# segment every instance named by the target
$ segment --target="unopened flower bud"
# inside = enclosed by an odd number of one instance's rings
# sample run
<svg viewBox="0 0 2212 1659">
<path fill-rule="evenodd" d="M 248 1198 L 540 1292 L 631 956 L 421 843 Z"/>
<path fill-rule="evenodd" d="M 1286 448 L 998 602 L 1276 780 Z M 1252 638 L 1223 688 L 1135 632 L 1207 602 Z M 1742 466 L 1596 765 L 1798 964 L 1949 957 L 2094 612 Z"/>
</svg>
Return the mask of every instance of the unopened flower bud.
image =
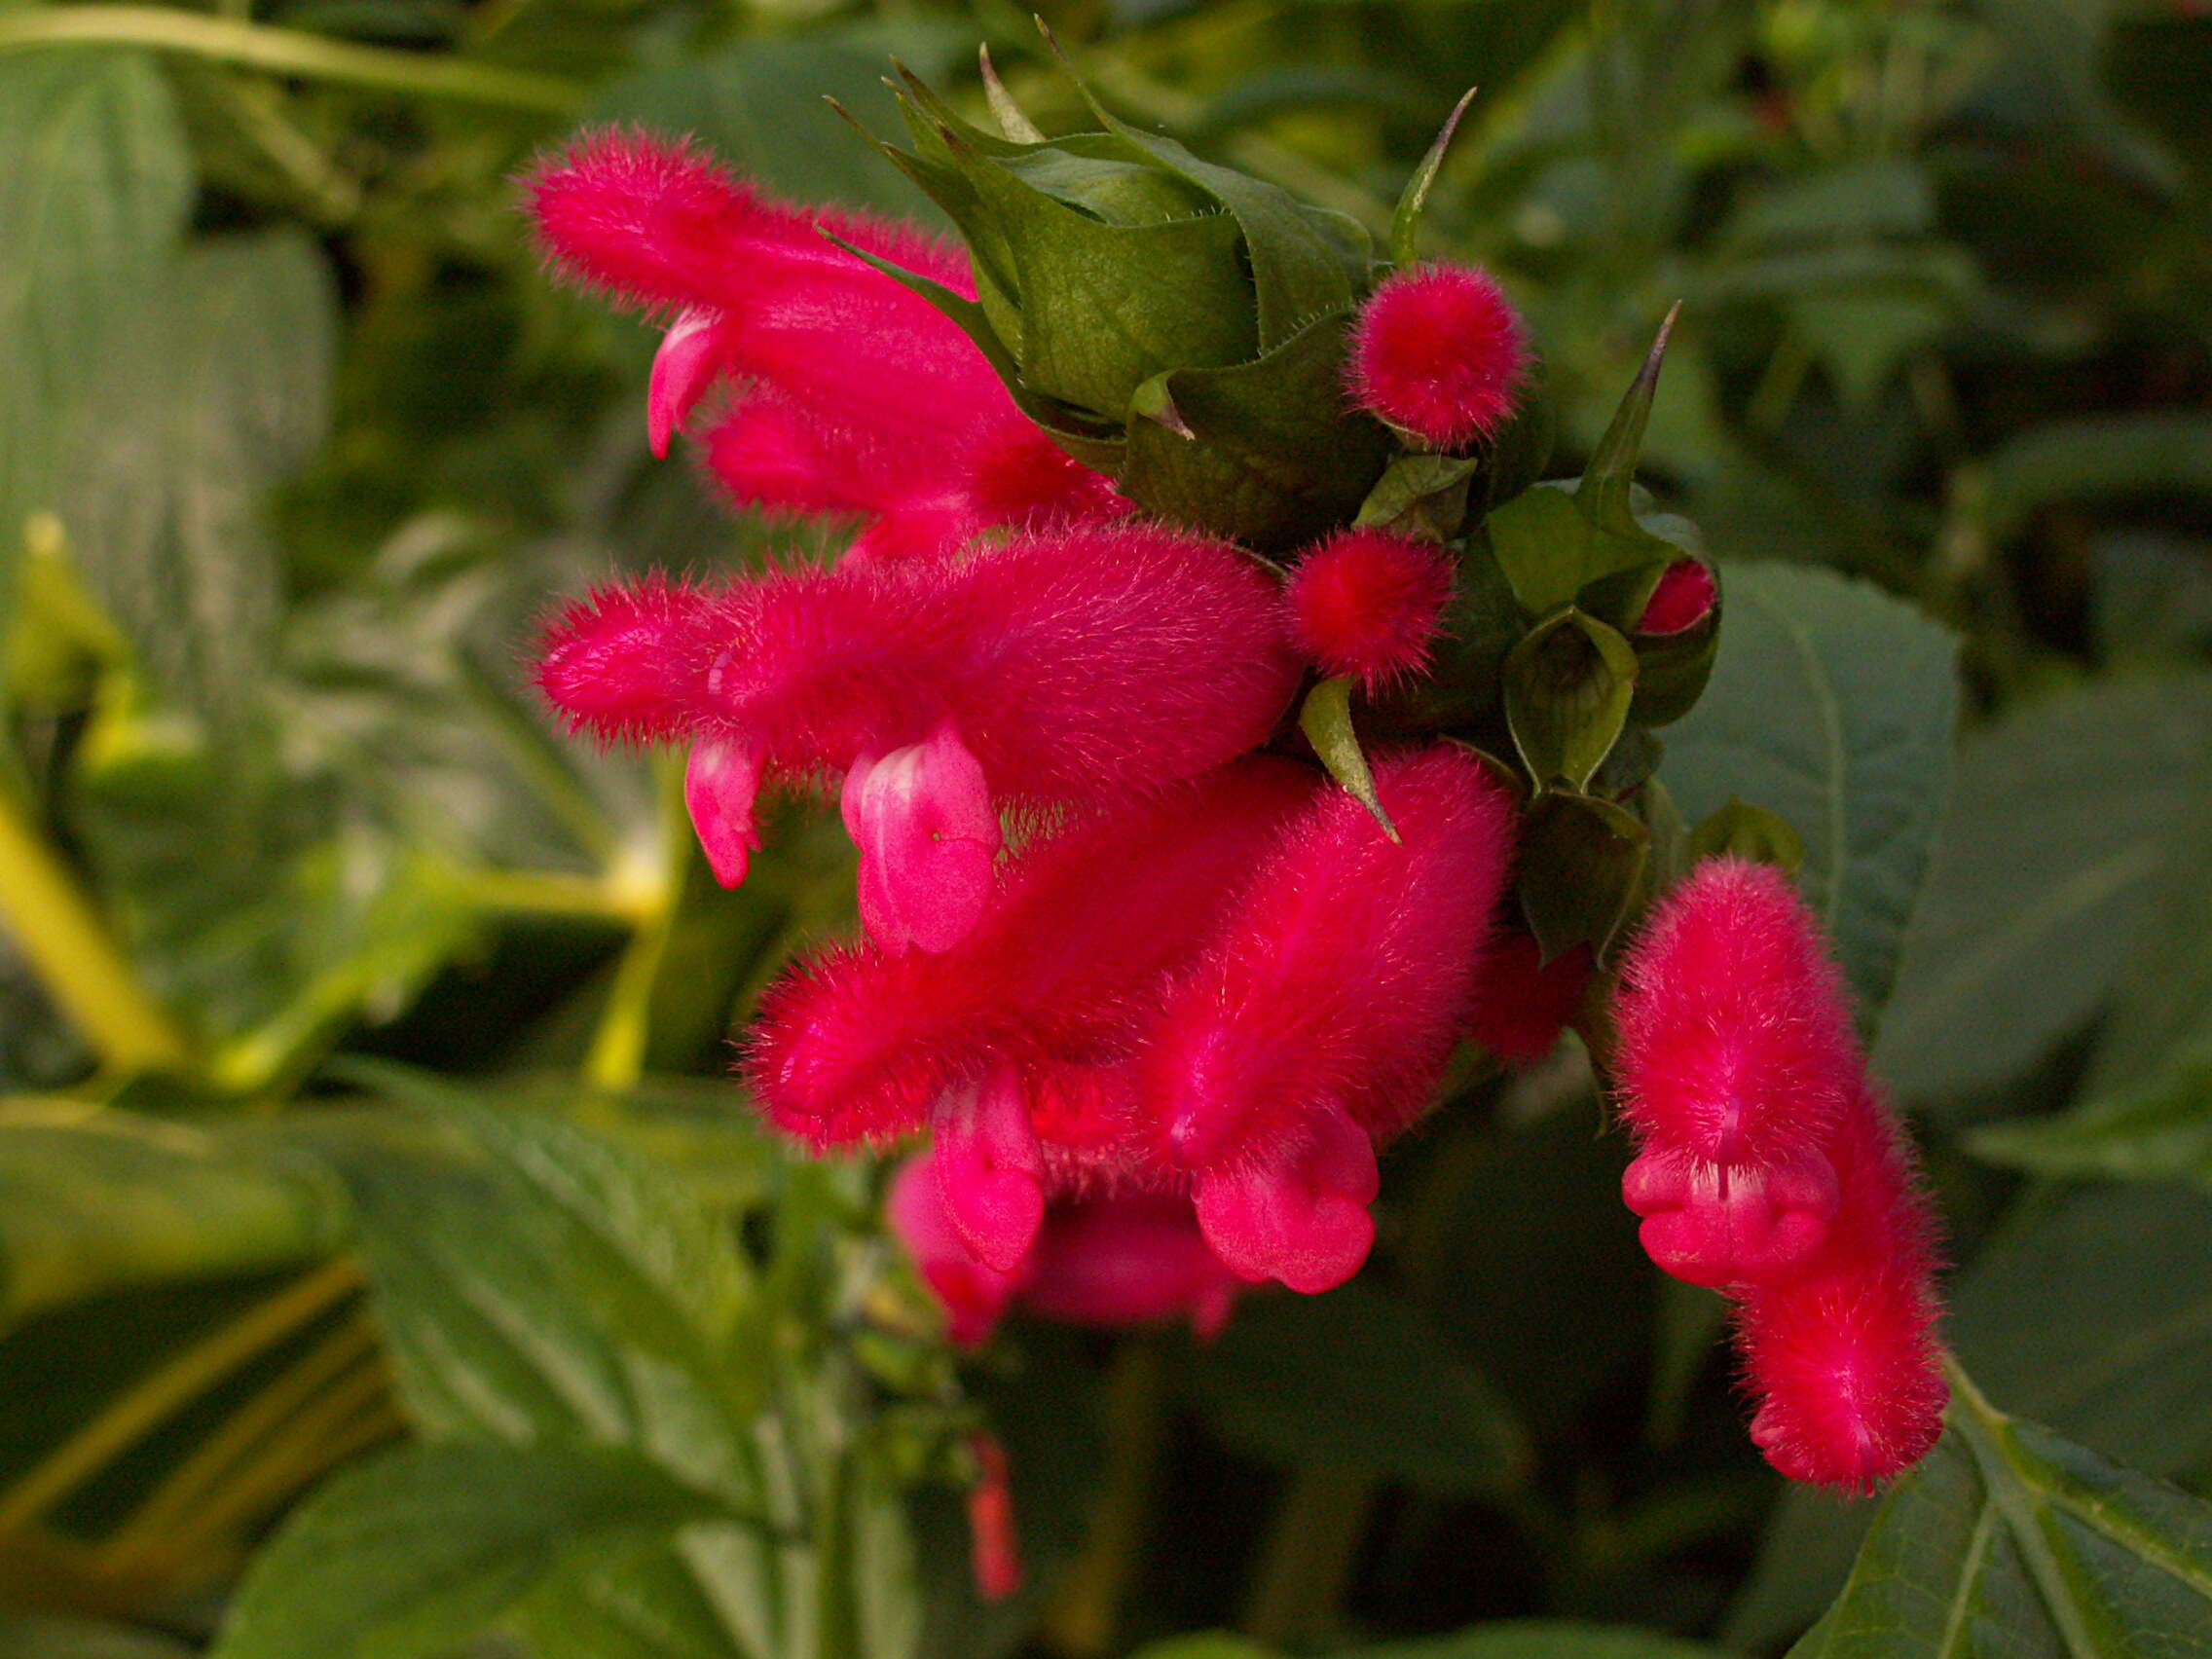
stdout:
<svg viewBox="0 0 2212 1659">
<path fill-rule="evenodd" d="M 1308 552 L 1293 571 L 1286 593 L 1294 639 L 1326 676 L 1357 678 L 1369 691 L 1420 672 L 1427 664 L 1454 583 L 1453 562 L 1442 546 L 1371 529 L 1350 529 L 1326 539 Z"/>
<path fill-rule="evenodd" d="M 1354 332 L 1347 381 L 1361 403 L 1379 417 L 1435 450 L 1456 450 L 1490 437 L 1505 423 L 1530 365 L 1520 321 L 1494 279 L 1476 267 L 1429 263 L 1386 276 L 1362 307 Z"/>
</svg>

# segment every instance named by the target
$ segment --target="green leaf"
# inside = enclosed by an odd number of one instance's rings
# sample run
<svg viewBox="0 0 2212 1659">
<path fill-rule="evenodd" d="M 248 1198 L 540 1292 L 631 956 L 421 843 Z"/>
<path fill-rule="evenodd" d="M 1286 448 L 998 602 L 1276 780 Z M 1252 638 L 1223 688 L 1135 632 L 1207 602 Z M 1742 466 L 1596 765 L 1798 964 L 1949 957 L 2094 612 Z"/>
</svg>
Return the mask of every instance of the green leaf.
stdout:
<svg viewBox="0 0 2212 1659">
<path fill-rule="evenodd" d="M 1355 682 L 1347 676 L 1321 681 L 1309 693 L 1300 710 L 1300 727 L 1332 777 L 1363 804 L 1394 844 L 1400 839 L 1381 802 L 1350 715 L 1350 697 Z"/>
<path fill-rule="evenodd" d="M 160 1121 L 114 1109 L 92 1112 L 73 1105 L 45 1112 L 31 1102 L 17 1102 L 0 1112 L 0 1329 L 12 1326 L 27 1314 L 133 1285 L 254 1272 L 330 1250 L 344 1231 L 345 1195 L 305 1160 L 286 1157 L 231 1134 Z"/>
<path fill-rule="evenodd" d="M 1564 1620 L 1531 1619 L 1483 1624 L 1445 1638 L 1343 1650 L 1330 1659 L 1719 1659 L 1715 1649 L 1646 1631 Z"/>
<path fill-rule="evenodd" d="M 1691 832 L 1689 850 L 1692 860 L 1720 856 L 1731 856 L 1772 864 L 1794 876 L 1802 866 L 1805 853 L 1804 844 L 1794 828 L 1775 814 L 1733 797 L 1699 823 Z"/>
<path fill-rule="evenodd" d="M 684 1457 L 689 1479 L 748 1491 L 748 1476 L 728 1445 L 747 1420 L 724 1353 L 747 1304 L 746 1272 L 727 1227 L 676 1173 L 633 1150 L 540 1114 L 488 1110 L 458 1089 L 381 1066 L 372 1074 L 392 1098 L 428 1107 L 489 1156 L 483 1170 L 359 1154 L 340 1161 L 355 1196 L 360 1247 L 409 1412 L 431 1433 L 488 1435 L 523 1444 L 547 1438 L 594 1440 L 667 1451 Z"/>
<path fill-rule="evenodd" d="M 1584 511 L 1571 488 L 1548 481 L 1525 491 L 1492 510 L 1485 522 L 1491 549 L 1525 609 L 1539 616 L 1571 603 L 1590 582 L 1673 556 L 1675 548 L 1641 529 L 1596 524 Z"/>
<path fill-rule="evenodd" d="M 1586 465 L 1574 499 L 1598 532 L 1633 539 L 1638 534 L 1638 517 L 1632 505 L 1635 473 L 1671 334 L 1678 318 L 1681 307 L 1678 301 L 1666 314 L 1641 368 Z"/>
<path fill-rule="evenodd" d="M 1174 521 L 1233 536 L 1263 553 L 1283 553 L 1353 515 L 1381 476 L 1391 451 L 1391 438 L 1379 422 L 1340 408 L 1346 313 L 1316 316 L 1279 348 L 1250 362 L 1212 368 L 1177 368 L 1165 378 L 1165 392 L 1197 442 L 1147 420 L 1132 424 L 1117 481 L 1131 498 Z"/>
<path fill-rule="evenodd" d="M 118 325 L 159 295 L 159 273 L 183 227 L 193 193 L 192 155 L 165 81 L 150 59 L 140 54 L 48 52 L 0 58 L 0 154 L 10 159 L 0 174 L 0 614 L 27 513 L 54 505 L 59 466 L 75 450 L 84 388 L 110 351 Z"/>
<path fill-rule="evenodd" d="M 2212 1188 L 2212 1040 L 2177 1051 L 2167 1069 L 2140 1087 L 2118 1095 L 2100 1097 L 2062 1117 L 2026 1119 L 1980 1127 L 1969 1136 L 1968 1145 L 1976 1155 L 2004 1164 L 2050 1176 L 2134 1180 L 2192 1180 Z"/>
<path fill-rule="evenodd" d="M 2177 1477 L 2199 1470 L 2212 1450 L 2212 1286 L 2199 1272 L 2176 1271 L 2177 1264 L 2212 1261 L 2212 1198 L 2188 1187 L 2144 1184 L 2035 1193 L 2024 1198 L 1950 1288 L 1949 1336 L 1961 1359 L 1989 1391 L 2102 1455 L 2156 1475 Z"/>
<path fill-rule="evenodd" d="M 2009 1081 L 2092 1016 L 2110 994 L 2169 861 L 2172 838 L 2191 800 L 2191 774 L 2212 731 L 2212 678 L 2190 677 L 2103 685 L 2028 706 L 1961 745 L 1953 805 L 1899 966 L 1896 996 L 1876 1051 L 1876 1064 L 1909 1099 L 1939 1100 Z"/>
<path fill-rule="evenodd" d="M 1198 1357 L 1198 1385 L 1212 1422 L 1227 1441 L 1253 1456 L 1284 1464 L 1315 1463 L 1374 1471 L 1425 1491 L 1447 1493 L 1496 1493 L 1524 1477 L 1530 1455 L 1525 1431 L 1511 1409 L 1477 1368 L 1414 1303 L 1359 1282 L 1316 1298 L 1255 1299 L 1241 1309 L 1222 1338 Z"/>
<path fill-rule="evenodd" d="M 1390 260 L 1401 271 L 1418 263 L 1419 227 L 1427 200 L 1447 154 L 1456 129 L 1475 96 L 1476 89 L 1469 89 L 1453 108 L 1424 157 L 1409 180 L 1394 209 L 1389 236 Z"/>
<path fill-rule="evenodd" d="M 1887 1003 L 1902 936 L 1920 891 L 1946 786 L 1957 699 L 1953 640 L 1944 630 L 1872 587 L 1814 569 L 1742 564 L 1728 568 L 1730 607 L 1711 682 L 1695 710 L 1670 729 L 1661 775 L 1686 820 L 1700 821 L 1737 797 L 1776 812 L 1797 830 L 1806 845 L 1800 879 L 1807 899 L 1827 927 L 1867 1023 Z"/>
<path fill-rule="evenodd" d="M 1620 633 L 1571 608 L 1531 629 L 1507 656 L 1502 677 L 1508 724 L 1530 780 L 1537 789 L 1584 790 L 1621 736 L 1636 690 L 1637 655 Z"/>
<path fill-rule="evenodd" d="M 1791 1651 L 1791 1659 L 1895 1659 L 1901 1653 L 1925 1653 L 2009 1659 L 2027 1654 L 2064 1655 L 2066 1659 L 2149 1659 L 2196 1650 L 2212 1622 L 2212 1509 L 2155 1480 L 2120 1468 L 2028 1421 L 1997 1413 L 1956 1373 L 1956 1395 L 1946 1435 L 1918 1470 L 1886 1500 L 1839 1602 Z"/>
<path fill-rule="evenodd" d="M 236 740 L 272 658 L 283 589 L 261 517 L 263 495 L 319 448 L 328 427 L 336 297 L 322 254 L 305 236 L 276 232 L 195 246 L 118 331 L 104 370 L 88 388 L 88 425 L 58 502 L 64 527 L 88 583 L 131 641 L 151 677 L 200 714 L 218 740 Z"/>
<path fill-rule="evenodd" d="M 549 1447 L 523 1449 L 489 1443 L 454 1443 L 406 1449 L 338 1476 L 305 1504 L 255 1558 L 209 1659 L 431 1659 L 482 1632 L 576 1556 L 644 1533 L 665 1531 L 716 1512 L 714 1503 L 637 1456 Z"/>
<path fill-rule="evenodd" d="M 2212 420 L 2199 415 L 2144 413 L 2087 417 L 2034 425 L 1992 454 L 1979 480 L 1979 530 L 1992 544 L 2016 536 L 2036 513 L 2054 505 L 2178 490 L 2212 496 Z"/>
<path fill-rule="evenodd" d="M 1596 956 L 1604 956 L 1639 891 L 1649 854 L 1650 832 L 1639 819 L 1610 801 L 1548 791 L 1524 813 L 1517 842 L 1514 878 L 1522 908 L 1546 962 L 1577 944 L 1588 944 Z"/>
</svg>

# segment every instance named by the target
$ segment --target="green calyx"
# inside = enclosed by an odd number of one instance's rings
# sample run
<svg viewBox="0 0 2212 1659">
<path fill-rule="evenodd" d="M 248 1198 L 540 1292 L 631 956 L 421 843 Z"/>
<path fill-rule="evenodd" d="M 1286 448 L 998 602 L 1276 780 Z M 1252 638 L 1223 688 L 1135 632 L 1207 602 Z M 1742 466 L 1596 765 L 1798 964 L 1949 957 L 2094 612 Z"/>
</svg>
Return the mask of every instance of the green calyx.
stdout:
<svg viewBox="0 0 2212 1659">
<path fill-rule="evenodd" d="M 977 294 L 972 303 L 911 274 L 884 266 L 957 320 L 998 370 L 1021 408 L 1076 459 L 1109 474 L 1139 507 L 1269 552 L 1283 551 L 1351 517 L 1390 458 L 1392 438 L 1377 422 L 1348 408 L 1341 389 L 1346 329 L 1376 270 L 1366 232 L 1348 219 L 1303 203 L 1277 187 L 1203 161 L 1171 140 L 1125 126 L 1085 93 L 1103 130 L 1043 138 L 991 76 L 985 80 L 1001 131 L 972 125 L 909 72 L 897 90 L 912 147 L 884 150 L 951 218 L 969 249 Z"/>
</svg>

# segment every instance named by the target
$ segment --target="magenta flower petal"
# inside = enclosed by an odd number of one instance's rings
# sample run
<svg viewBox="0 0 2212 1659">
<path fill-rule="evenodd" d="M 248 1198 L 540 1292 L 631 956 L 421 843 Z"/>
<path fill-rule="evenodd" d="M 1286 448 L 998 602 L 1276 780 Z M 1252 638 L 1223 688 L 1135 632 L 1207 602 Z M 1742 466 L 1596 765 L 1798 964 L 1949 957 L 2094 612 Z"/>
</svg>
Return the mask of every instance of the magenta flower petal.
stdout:
<svg viewBox="0 0 2212 1659">
<path fill-rule="evenodd" d="M 682 430 L 690 411 L 705 394 L 717 374 L 719 357 L 715 333 L 718 314 L 707 308 L 690 308 L 681 313 L 664 337 L 653 361 L 647 391 L 648 435 L 653 456 L 665 458 L 674 435 Z"/>
<path fill-rule="evenodd" d="M 980 1084 L 947 1094 L 932 1113 L 937 1176 L 945 1210 L 961 1239 L 988 1267 L 1002 1273 L 1014 1272 L 1028 1253 L 1044 1215 L 1043 1159 L 1019 1082 L 1010 1068 L 1001 1068 Z"/>
<path fill-rule="evenodd" d="M 1376 1228 L 1368 1208 L 1380 1186 L 1374 1148 L 1366 1133 L 1341 1111 L 1321 1110 L 1311 1116 L 1309 1143 L 1271 1161 L 1240 1164 L 1201 1174 L 1196 1184 L 1196 1208 L 1205 1239 L 1224 1264 L 1250 1281 L 1274 1277 L 1301 1294 L 1314 1294 L 1336 1287 L 1356 1273 L 1372 1246 Z"/>
<path fill-rule="evenodd" d="M 754 812 L 758 784 L 758 761 L 751 748 L 737 739 L 710 735 L 695 742 L 688 757 L 683 784 L 684 804 L 717 881 L 725 888 L 737 888 L 746 878 L 751 855 L 760 844 Z"/>
<path fill-rule="evenodd" d="M 1773 1282 L 1798 1275 L 1824 1243 L 1840 1198 L 1834 1168 L 1818 1150 L 1806 1148 L 1763 1165 L 1715 1162 L 1679 1149 L 1646 1151 L 1632 1162 L 1622 1181 L 1627 1207 L 1643 1218 L 1639 1236 L 1651 1261 L 1675 1277 L 1705 1287 Z"/>
<path fill-rule="evenodd" d="M 926 741 L 857 762 L 848 772 L 842 795 L 843 817 L 860 852 L 859 894 L 862 918 L 871 938 L 890 952 L 912 946 L 938 954 L 951 949 L 972 934 L 989 901 L 1002 831 L 983 771 L 950 721 L 941 721 Z"/>
<path fill-rule="evenodd" d="M 932 1152 L 926 1151 L 905 1161 L 893 1181 L 886 1200 L 886 1220 L 912 1259 L 926 1286 L 946 1315 L 948 1335 L 958 1346 L 975 1347 L 985 1342 L 1021 1286 L 1022 1272 L 1001 1273 L 980 1261 L 967 1245 L 946 1209 Z"/>
</svg>

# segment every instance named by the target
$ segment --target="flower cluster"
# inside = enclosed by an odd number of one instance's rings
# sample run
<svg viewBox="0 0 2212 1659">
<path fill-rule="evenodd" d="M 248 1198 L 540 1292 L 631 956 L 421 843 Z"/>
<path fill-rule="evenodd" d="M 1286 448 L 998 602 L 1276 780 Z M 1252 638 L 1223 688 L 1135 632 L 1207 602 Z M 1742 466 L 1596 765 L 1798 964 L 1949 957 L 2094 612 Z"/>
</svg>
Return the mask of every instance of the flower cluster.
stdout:
<svg viewBox="0 0 2212 1659">
<path fill-rule="evenodd" d="M 1136 517 L 1105 478 L 1066 458 L 1022 415 L 969 337 L 905 287 L 825 236 L 973 293 L 952 254 L 908 229 L 769 203 L 682 146 L 617 132 L 587 139 L 534 177 L 531 200 L 546 247 L 564 274 L 672 318 L 651 378 L 647 422 L 657 451 L 726 385 L 704 434 L 708 464 L 736 499 L 865 519 L 842 561 L 703 584 L 653 578 L 586 595 L 547 630 L 538 682 L 571 725 L 606 737 L 687 744 L 686 804 L 716 872 L 734 886 L 757 844 L 755 802 L 763 787 L 834 785 L 858 853 L 864 940 L 798 966 L 768 993 L 745 1070 L 771 1121 L 817 1149 L 931 1136 L 899 1184 L 891 1213 L 963 1338 L 977 1341 L 1014 1299 L 1067 1317 L 1130 1321 L 1179 1311 L 1218 1325 L 1235 1284 L 1270 1278 L 1316 1292 L 1355 1272 L 1372 1241 L 1377 1148 L 1418 1119 L 1468 1020 L 1511 850 L 1509 793 L 1465 750 L 1429 743 L 1380 758 L 1374 784 L 1390 829 L 1310 764 L 1266 752 L 1309 661 L 1381 680 L 1419 670 L 1453 585 L 1441 549 L 1380 532 L 1347 532 L 1314 548 L 1291 588 L 1233 542 Z M 1493 412 L 1510 391 L 1481 385 Z"/>
<path fill-rule="evenodd" d="M 903 166 L 962 226 L 970 256 L 903 226 L 770 202 L 684 145 L 615 131 L 587 136 L 533 175 L 530 204 L 555 269 L 666 323 L 646 400 L 654 453 L 688 431 L 733 502 L 856 524 L 841 559 L 699 582 L 651 576 L 588 593 L 548 626 L 537 680 L 573 730 L 688 749 L 684 801 L 718 878 L 745 879 L 763 790 L 833 791 L 856 848 L 861 935 L 793 966 L 767 992 L 743 1065 L 758 1108 L 815 1151 L 923 1142 L 892 1182 L 887 1214 L 961 1345 L 980 1344 L 1010 1308 L 1104 1326 L 1180 1317 L 1210 1334 L 1249 1283 L 1323 1292 L 1358 1272 L 1374 1241 L 1379 1151 L 1430 1108 L 1453 1049 L 1471 1038 L 1508 1065 L 1542 1058 L 1571 1020 L 1604 1017 L 1611 934 L 1641 889 L 1630 865 L 1570 905 L 1527 902 L 1567 849 L 1644 836 L 1638 774 L 1601 783 L 1599 765 L 1629 725 L 1677 719 L 1704 687 L 1721 605 L 1712 569 L 1632 516 L 1628 484 L 1657 351 L 1578 490 L 1526 489 L 1509 436 L 1531 367 L 1520 324 L 1494 281 L 1468 266 L 1375 261 L 1353 228 L 1113 121 L 1060 148 L 1025 128 L 993 138 L 913 85 Z M 1662 1267 L 1738 1297 L 1762 1408 L 1754 1437 L 1792 1475 L 1862 1485 L 1917 1456 L 1930 1419 L 1926 1228 L 1811 931 L 1777 876 L 1723 862 L 1665 903 L 1631 958 L 1618 1013 L 1626 1110 L 1641 1146 L 1627 1188 Z M 984 1486 L 977 1540 L 1007 1530 L 1003 1472 Z M 1382 736 L 1370 754 L 1350 724 L 1354 699 Z M 988 1578 L 1011 1584 L 1014 1558 L 994 1545 Z"/>
<path fill-rule="evenodd" d="M 1642 1218 L 1641 1238 L 1655 1264 L 1687 1282 L 1723 1289 L 1739 1306 L 1738 1334 L 1758 1406 L 1751 1433 L 1774 1465 L 1790 1477 L 1862 1491 L 1914 1463 L 1936 1439 L 1946 1393 L 1933 1349 L 1932 1225 L 1897 1126 L 1871 1080 L 1813 919 L 1785 877 L 1767 866 L 1725 858 L 1706 860 L 1658 906 L 1626 962 L 1617 1009 L 1619 1099 L 1641 1149 L 1624 1179 L 1624 1198 Z"/>
</svg>

